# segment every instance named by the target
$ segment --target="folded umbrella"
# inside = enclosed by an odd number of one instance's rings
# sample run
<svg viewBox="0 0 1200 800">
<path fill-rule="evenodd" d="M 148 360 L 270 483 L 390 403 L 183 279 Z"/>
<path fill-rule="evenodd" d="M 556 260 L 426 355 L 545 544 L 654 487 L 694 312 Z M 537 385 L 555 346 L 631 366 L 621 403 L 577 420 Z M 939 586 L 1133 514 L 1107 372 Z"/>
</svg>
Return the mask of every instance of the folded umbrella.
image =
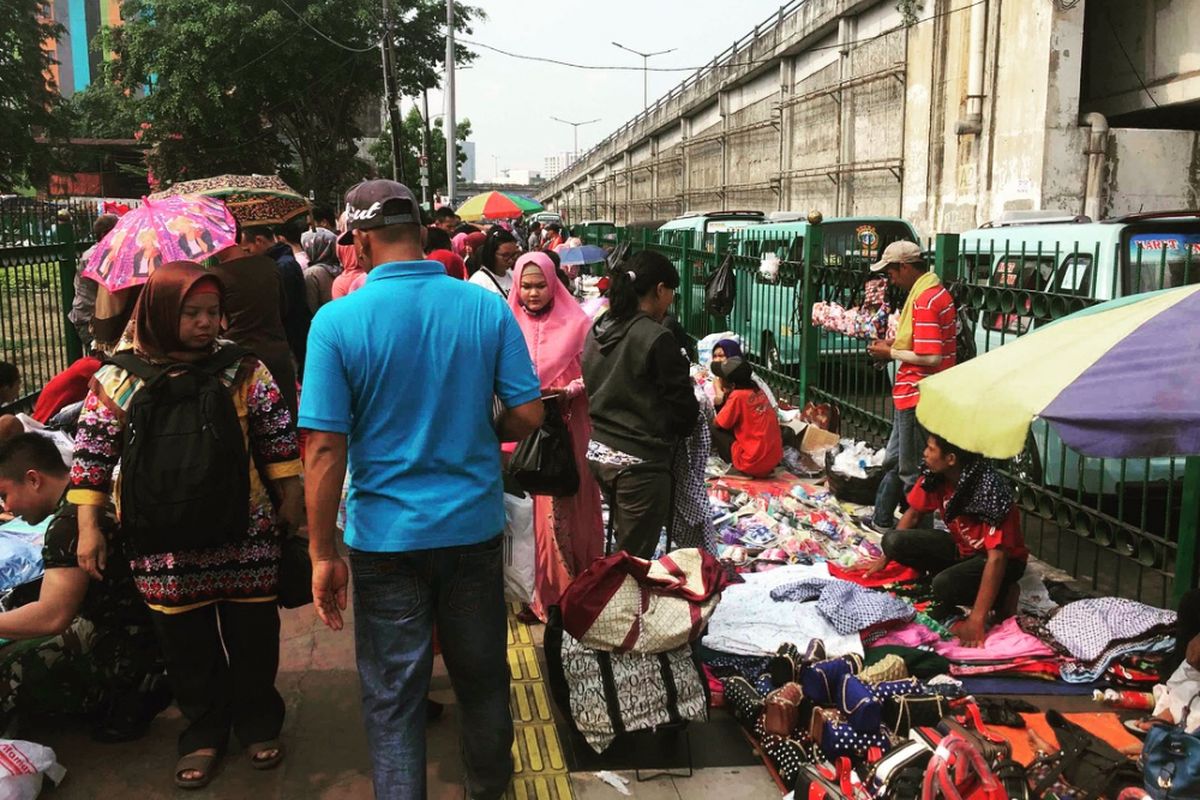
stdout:
<svg viewBox="0 0 1200 800">
<path fill-rule="evenodd" d="M 221 200 L 210 197 L 183 194 L 159 199 L 143 198 L 142 205 L 122 215 L 114 227 L 95 247 L 81 275 L 102 285 L 111 293 L 146 282 L 157 267 L 175 260 L 199 261 L 236 243 L 236 229 L 234 218 Z"/>
<path fill-rule="evenodd" d="M 1067 445 L 1083 455 L 1107 458 L 1146 458 L 1200 454 L 1200 372 L 1193 367 L 1200 358 L 1200 286 L 1193 285 L 1118 299 L 1080 311 L 978 357 L 921 381 L 917 418 L 924 427 L 961 447 L 998 459 L 1013 458 L 1023 450 L 1033 418 L 1044 419 Z"/>
</svg>

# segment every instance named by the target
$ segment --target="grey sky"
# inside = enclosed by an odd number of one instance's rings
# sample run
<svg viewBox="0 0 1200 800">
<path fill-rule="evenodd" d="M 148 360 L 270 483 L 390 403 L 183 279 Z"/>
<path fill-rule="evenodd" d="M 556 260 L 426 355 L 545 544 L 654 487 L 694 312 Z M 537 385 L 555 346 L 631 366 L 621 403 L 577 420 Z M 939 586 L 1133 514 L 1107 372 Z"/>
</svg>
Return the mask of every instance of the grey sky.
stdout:
<svg viewBox="0 0 1200 800">
<path fill-rule="evenodd" d="M 578 122 L 600 117 L 599 122 L 579 128 L 579 148 L 583 152 L 642 110 L 642 58 L 612 46 L 612 40 L 644 52 L 677 48 L 676 52 L 650 59 L 650 67 L 696 67 L 706 63 L 779 9 L 780 0 L 573 0 L 538 4 L 527 0 L 474 0 L 490 16 L 467 38 L 512 52 L 586 64 L 636 66 L 636 71 L 588 71 L 516 59 L 480 48 L 472 67 L 457 74 L 457 114 L 471 120 L 477 159 L 477 178 L 491 178 L 498 157 L 499 168 L 542 170 L 545 157 L 572 150 L 572 127 L 549 119 L 553 116 Z M 650 103 L 688 76 L 688 72 L 649 72 Z M 440 114 L 444 102 L 440 91 L 429 96 L 431 114 Z"/>
</svg>

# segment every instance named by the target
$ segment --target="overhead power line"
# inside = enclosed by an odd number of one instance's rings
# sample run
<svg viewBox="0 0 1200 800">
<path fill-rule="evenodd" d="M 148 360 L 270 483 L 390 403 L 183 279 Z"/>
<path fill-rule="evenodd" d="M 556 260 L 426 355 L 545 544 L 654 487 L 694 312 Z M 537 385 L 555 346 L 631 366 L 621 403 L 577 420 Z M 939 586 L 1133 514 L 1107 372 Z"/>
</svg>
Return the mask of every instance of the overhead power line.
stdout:
<svg viewBox="0 0 1200 800">
<path fill-rule="evenodd" d="M 303 15 L 303 14 L 287 2 L 287 0 L 279 0 L 280 3 L 291 11 L 296 16 L 299 21 L 330 43 L 344 50 L 354 53 L 364 53 L 374 51 L 379 45 L 379 41 L 364 48 L 358 48 L 345 44 L 334 39 L 309 22 Z"/>
</svg>

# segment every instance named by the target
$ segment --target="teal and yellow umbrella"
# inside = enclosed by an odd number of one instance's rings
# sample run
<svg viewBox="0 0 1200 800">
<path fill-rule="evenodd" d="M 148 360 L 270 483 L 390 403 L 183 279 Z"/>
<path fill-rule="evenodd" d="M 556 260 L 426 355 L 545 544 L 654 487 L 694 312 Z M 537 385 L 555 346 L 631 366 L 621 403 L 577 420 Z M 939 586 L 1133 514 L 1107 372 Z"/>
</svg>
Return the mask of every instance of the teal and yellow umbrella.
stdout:
<svg viewBox="0 0 1200 800">
<path fill-rule="evenodd" d="M 999 460 L 1015 457 L 1024 449 L 1032 420 L 1042 418 L 1069 447 L 1084 455 L 1107 458 L 1144 458 L 1200 454 L 1200 288 L 1199 284 L 1119 299 L 1081 311 L 971 360 L 921 381 L 917 417 L 925 428 L 964 448 Z"/>
</svg>

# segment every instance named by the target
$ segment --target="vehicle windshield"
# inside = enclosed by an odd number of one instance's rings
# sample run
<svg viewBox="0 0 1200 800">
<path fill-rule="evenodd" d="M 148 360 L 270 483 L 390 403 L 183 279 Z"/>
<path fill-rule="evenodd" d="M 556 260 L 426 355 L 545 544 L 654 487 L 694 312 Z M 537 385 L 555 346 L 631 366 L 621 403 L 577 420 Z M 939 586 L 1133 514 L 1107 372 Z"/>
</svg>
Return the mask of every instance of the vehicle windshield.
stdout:
<svg viewBox="0 0 1200 800">
<path fill-rule="evenodd" d="M 882 250 L 895 241 L 918 241 L 911 227 L 902 221 L 871 220 L 826 222 L 822 227 L 825 265 L 832 266 L 873 263 L 877 261 Z"/>
<path fill-rule="evenodd" d="M 1126 294 L 1154 291 L 1200 282 L 1200 223 L 1181 223 L 1168 226 L 1157 226 L 1152 230 L 1139 229 L 1127 235 L 1123 253 L 1124 265 L 1124 288 Z"/>
</svg>

